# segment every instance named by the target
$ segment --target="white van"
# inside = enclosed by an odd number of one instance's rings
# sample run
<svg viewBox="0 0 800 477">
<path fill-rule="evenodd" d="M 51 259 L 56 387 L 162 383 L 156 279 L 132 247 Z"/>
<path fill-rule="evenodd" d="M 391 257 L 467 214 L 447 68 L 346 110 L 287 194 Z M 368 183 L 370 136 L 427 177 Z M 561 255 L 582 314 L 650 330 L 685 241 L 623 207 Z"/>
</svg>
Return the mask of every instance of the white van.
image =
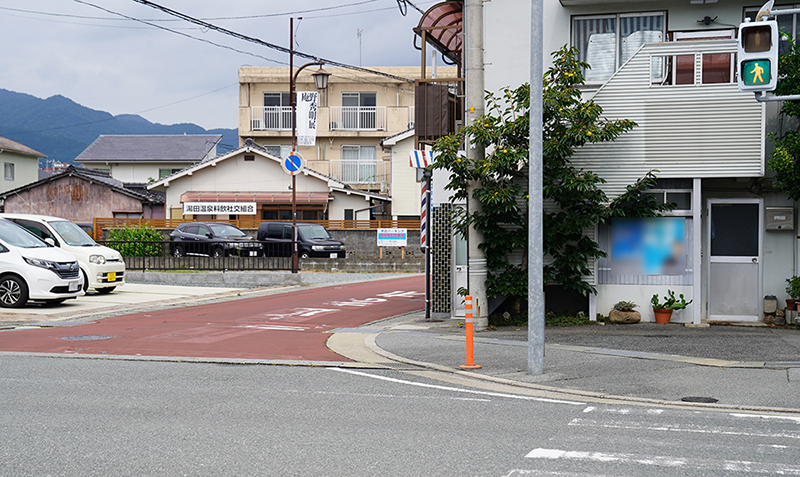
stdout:
<svg viewBox="0 0 800 477">
<path fill-rule="evenodd" d="M 0 306 L 4 308 L 21 308 L 29 301 L 35 301 L 50 305 L 58 304 L 68 299 L 83 295 L 81 275 L 79 265 L 74 256 L 35 237 L 10 221 L 0 219 Z"/>
<path fill-rule="evenodd" d="M 45 241 L 63 249 L 76 257 L 84 276 L 83 290 L 93 289 L 102 294 L 110 293 L 118 286 L 124 284 L 125 276 L 125 265 L 118 251 L 98 244 L 77 225 L 70 221 L 62 218 L 39 215 L 4 213 L 0 217 L 7 219 L 28 230 L 35 235 Z"/>
</svg>

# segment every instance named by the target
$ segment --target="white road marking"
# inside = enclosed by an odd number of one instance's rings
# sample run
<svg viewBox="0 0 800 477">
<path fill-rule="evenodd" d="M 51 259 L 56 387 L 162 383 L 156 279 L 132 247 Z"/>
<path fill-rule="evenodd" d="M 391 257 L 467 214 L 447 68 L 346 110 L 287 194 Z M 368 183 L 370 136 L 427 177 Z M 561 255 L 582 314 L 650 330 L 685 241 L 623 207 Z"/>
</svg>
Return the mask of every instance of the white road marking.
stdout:
<svg viewBox="0 0 800 477">
<path fill-rule="evenodd" d="M 261 330 L 284 331 L 305 331 L 308 329 L 304 327 L 295 326 L 279 325 L 244 325 L 240 328 L 255 329 Z"/>
<path fill-rule="evenodd" d="M 744 431 L 737 427 L 718 427 L 714 428 L 697 425 L 682 426 L 675 424 L 664 424 L 650 425 L 637 422 L 625 421 L 601 421 L 579 418 L 575 418 L 567 425 L 574 426 L 637 430 L 676 432 L 721 435 L 726 435 L 796 439 L 800 439 L 800 432 L 786 432 L 770 433 L 749 431 L 751 432 Z"/>
<path fill-rule="evenodd" d="M 584 413 L 588 413 L 593 412 L 596 408 L 594 406 L 590 406 L 583 410 Z"/>
<path fill-rule="evenodd" d="M 534 397 L 484 391 L 473 390 L 437 385 L 421 383 L 376 375 L 348 369 L 336 368 L 327 368 L 330 370 L 372 378 L 396 383 L 415 386 L 448 391 L 460 392 L 487 396 L 545 402 L 574 405 L 585 405 L 586 403 Z"/>
<path fill-rule="evenodd" d="M 753 414 L 746 414 L 732 413 L 731 416 L 741 418 L 771 419 L 780 420 L 784 420 L 793 421 L 798 424 L 800 424 L 800 417 L 784 416 L 765 415 Z"/>
<path fill-rule="evenodd" d="M 790 475 L 800 475 L 800 466 L 771 463 L 763 463 L 748 461 L 720 460 L 648 455 L 640 455 L 628 453 L 610 453 L 536 448 L 524 457 L 534 459 L 547 459 L 554 460 L 558 459 L 608 463 L 635 464 L 663 467 L 688 468 L 699 470 L 734 472 L 743 472 Z"/>
</svg>

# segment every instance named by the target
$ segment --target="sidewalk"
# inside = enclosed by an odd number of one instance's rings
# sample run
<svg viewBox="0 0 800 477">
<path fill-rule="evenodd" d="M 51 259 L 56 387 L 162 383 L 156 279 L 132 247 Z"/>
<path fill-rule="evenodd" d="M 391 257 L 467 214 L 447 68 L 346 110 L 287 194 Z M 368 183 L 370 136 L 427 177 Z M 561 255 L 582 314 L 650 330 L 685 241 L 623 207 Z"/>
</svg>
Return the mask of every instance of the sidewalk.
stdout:
<svg viewBox="0 0 800 477">
<path fill-rule="evenodd" d="M 692 328 L 677 324 L 659 325 L 652 323 L 545 328 L 544 375 L 528 375 L 527 328 L 506 328 L 495 331 L 475 332 L 474 362 L 483 367 L 476 370 L 460 370 L 458 366 L 466 362 L 465 330 L 458 320 L 426 322 L 421 311 L 351 330 L 337 330 L 337 334 L 357 334 L 371 350 L 389 360 L 452 372 L 464 373 L 487 380 L 549 391 L 564 391 L 587 397 L 615 397 L 648 403 L 685 402 L 715 402 L 706 406 L 730 409 L 800 412 L 800 331 L 765 327 L 719 326 Z M 332 340 L 328 345 L 347 356 L 347 351 L 334 348 L 338 340 Z"/>
</svg>

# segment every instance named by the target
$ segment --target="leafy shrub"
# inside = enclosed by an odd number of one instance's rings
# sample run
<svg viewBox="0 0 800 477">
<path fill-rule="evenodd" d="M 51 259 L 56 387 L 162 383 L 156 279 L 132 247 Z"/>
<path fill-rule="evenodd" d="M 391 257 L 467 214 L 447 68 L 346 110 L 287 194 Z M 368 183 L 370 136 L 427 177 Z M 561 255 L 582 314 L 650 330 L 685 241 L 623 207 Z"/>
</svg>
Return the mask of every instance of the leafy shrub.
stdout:
<svg viewBox="0 0 800 477">
<path fill-rule="evenodd" d="M 618 311 L 630 311 L 634 308 L 638 306 L 635 303 L 627 301 L 619 301 L 621 302 L 616 303 L 613 308 Z"/>
<path fill-rule="evenodd" d="M 111 229 L 103 232 L 105 245 L 120 252 L 123 257 L 156 256 L 160 256 L 162 247 L 160 242 L 164 241 L 163 236 L 153 227 L 146 224 L 143 224 L 136 227 L 127 227 L 119 229 Z"/>
</svg>

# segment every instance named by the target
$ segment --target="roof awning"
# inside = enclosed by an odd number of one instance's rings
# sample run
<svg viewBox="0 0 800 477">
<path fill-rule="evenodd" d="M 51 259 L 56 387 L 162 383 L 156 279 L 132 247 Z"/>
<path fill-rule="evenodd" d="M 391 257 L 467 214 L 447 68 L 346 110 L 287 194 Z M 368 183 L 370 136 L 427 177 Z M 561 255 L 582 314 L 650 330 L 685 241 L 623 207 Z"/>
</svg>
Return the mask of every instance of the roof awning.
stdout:
<svg viewBox="0 0 800 477">
<path fill-rule="evenodd" d="M 186 192 L 181 195 L 180 199 L 181 203 L 192 202 L 245 202 L 268 203 L 277 203 L 286 204 L 292 202 L 292 195 L 291 191 L 280 192 Z M 328 192 L 298 192 L 296 195 L 296 204 L 324 204 L 333 199 Z"/>
<path fill-rule="evenodd" d="M 434 5 L 425 12 L 414 32 L 435 48 L 453 63 L 461 64 L 462 56 L 462 42 L 463 8 L 463 0 L 452 0 Z"/>
</svg>

